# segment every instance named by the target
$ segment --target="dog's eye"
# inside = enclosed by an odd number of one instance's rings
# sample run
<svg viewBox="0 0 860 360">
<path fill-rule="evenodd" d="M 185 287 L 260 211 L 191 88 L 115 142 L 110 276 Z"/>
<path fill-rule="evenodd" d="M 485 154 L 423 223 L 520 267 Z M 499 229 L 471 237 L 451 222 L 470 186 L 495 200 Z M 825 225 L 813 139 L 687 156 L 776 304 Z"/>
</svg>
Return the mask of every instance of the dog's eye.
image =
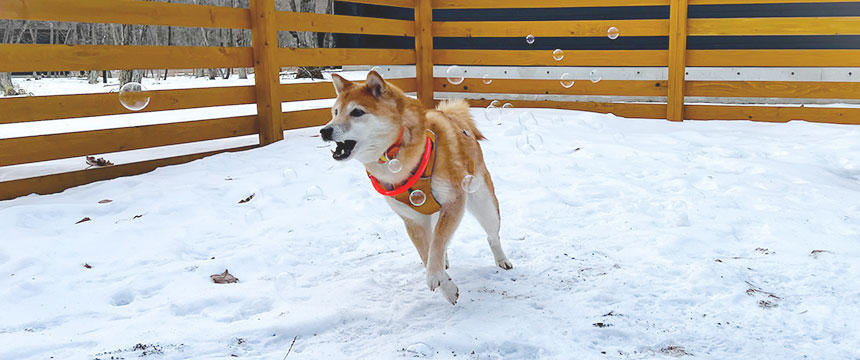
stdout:
<svg viewBox="0 0 860 360">
<path fill-rule="evenodd" d="M 364 115 L 365 113 L 363 110 L 359 109 L 355 108 L 357 109 L 353 109 L 350 113 L 350 116 L 355 117 L 359 117 Z"/>
<path fill-rule="evenodd" d="M 334 109 L 334 115 L 337 116 L 338 114 L 338 109 Z"/>
</svg>

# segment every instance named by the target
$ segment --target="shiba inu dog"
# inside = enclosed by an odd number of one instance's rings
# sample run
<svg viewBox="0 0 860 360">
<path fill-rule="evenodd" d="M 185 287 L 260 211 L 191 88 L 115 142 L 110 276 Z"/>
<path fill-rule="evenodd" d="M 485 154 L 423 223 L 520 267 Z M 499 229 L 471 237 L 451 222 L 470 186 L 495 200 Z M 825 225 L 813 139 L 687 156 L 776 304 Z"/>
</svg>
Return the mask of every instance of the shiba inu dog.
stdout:
<svg viewBox="0 0 860 360">
<path fill-rule="evenodd" d="M 338 97 L 332 109 L 332 120 L 320 130 L 323 141 L 336 141 L 336 149 L 332 151 L 332 157 L 339 161 L 354 159 L 364 164 L 371 182 L 376 190 L 385 197 L 389 205 L 403 220 L 408 234 L 417 250 L 426 270 L 426 281 L 432 292 L 439 288 L 450 303 L 456 304 L 459 295 L 457 287 L 447 273 L 448 263 L 445 248 L 459 224 L 465 209 L 474 215 L 485 231 L 496 265 L 506 270 L 511 269 L 512 265 L 503 252 L 499 238 L 500 218 L 498 204 L 491 177 L 485 165 L 479 141 L 485 139 L 470 116 L 468 103 L 463 100 L 449 100 L 441 102 L 435 110 L 427 109 L 416 99 L 406 96 L 400 89 L 388 83 L 375 71 L 370 71 L 365 83 L 353 83 L 336 74 L 331 76 Z"/>
</svg>

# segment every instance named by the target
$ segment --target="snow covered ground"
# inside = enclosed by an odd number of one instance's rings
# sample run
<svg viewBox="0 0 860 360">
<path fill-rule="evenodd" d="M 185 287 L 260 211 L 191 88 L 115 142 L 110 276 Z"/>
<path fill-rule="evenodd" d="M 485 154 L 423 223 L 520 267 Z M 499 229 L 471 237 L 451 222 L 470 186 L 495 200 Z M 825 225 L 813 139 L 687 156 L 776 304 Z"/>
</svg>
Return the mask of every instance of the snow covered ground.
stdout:
<svg viewBox="0 0 860 360">
<path fill-rule="evenodd" d="M 786 124 L 639 120 L 575 111 L 518 109 L 490 122 L 478 108 L 473 111 L 489 140 L 483 143 L 488 166 L 495 180 L 502 213 L 502 243 L 515 268 L 507 272 L 496 267 L 479 224 L 467 215 L 449 247 L 450 274 L 461 290 L 456 307 L 427 289 L 419 259 L 401 223 L 371 187 L 359 163 L 335 163 L 314 128 L 287 132 L 285 141 L 254 150 L 219 155 L 142 175 L 91 184 L 49 196 L 29 196 L 0 203 L 0 359 L 225 359 L 383 359 L 421 357 L 440 359 L 640 359 L 683 357 L 705 359 L 860 359 L 860 156 L 860 127 L 793 122 Z M 228 269 L 240 282 L 214 285 L 209 276 Z"/>
</svg>

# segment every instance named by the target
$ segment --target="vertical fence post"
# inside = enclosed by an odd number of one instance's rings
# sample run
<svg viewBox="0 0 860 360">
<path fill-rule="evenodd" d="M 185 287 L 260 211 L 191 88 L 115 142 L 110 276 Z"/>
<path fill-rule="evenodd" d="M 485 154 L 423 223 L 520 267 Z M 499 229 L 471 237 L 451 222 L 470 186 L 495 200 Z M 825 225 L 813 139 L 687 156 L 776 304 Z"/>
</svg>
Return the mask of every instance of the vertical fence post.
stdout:
<svg viewBox="0 0 860 360">
<path fill-rule="evenodd" d="M 280 68 L 277 63 L 276 52 L 278 45 L 277 29 L 275 25 L 275 0 L 250 0 L 251 24 L 255 79 L 255 87 L 260 145 L 263 146 L 283 139 L 282 115 L 279 91 L 280 84 L 279 75 Z"/>
<path fill-rule="evenodd" d="M 431 0 L 415 0 L 415 34 L 416 68 L 417 98 L 428 108 L 434 108 L 433 65 L 432 54 L 433 56 L 433 36 L 431 31 L 432 25 L 432 9 Z"/>
<path fill-rule="evenodd" d="M 668 61 L 668 83 L 667 106 L 667 119 L 671 121 L 684 121 L 684 100 L 685 66 L 687 35 L 687 11 L 688 7 L 687 0 L 670 0 L 670 19 L 669 38 Z"/>
</svg>

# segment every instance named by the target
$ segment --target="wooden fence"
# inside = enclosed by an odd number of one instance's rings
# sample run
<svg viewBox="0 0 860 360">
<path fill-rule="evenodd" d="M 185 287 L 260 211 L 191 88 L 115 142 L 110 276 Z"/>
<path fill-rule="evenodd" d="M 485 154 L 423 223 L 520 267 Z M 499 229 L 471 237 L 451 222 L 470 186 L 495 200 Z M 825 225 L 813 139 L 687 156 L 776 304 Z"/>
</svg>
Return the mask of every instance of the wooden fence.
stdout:
<svg viewBox="0 0 860 360">
<path fill-rule="evenodd" d="M 179 69 L 225 67 L 254 67 L 255 86 L 246 86 L 150 91 L 152 101 L 146 112 L 256 103 L 257 115 L 0 139 L 0 167 L 122 151 L 258 134 L 260 147 L 283 139 L 283 130 L 322 125 L 330 119 L 329 109 L 282 112 L 281 102 L 334 98 L 330 82 L 280 84 L 280 67 L 356 65 L 416 65 L 416 77 L 393 81 L 407 92 L 414 92 L 426 104 L 432 104 L 434 91 L 480 93 L 647 96 L 666 96 L 666 103 L 510 101 L 519 107 L 543 107 L 608 112 L 627 117 L 684 120 L 724 119 L 781 122 L 796 120 L 860 125 L 860 108 L 684 105 L 685 96 L 860 99 L 860 82 L 726 81 L 685 81 L 685 67 L 860 67 L 860 50 L 686 50 L 687 36 L 738 35 L 860 35 L 860 17 L 750 18 L 687 19 L 688 5 L 802 2 L 795 0 L 349 0 L 353 2 L 414 9 L 414 21 L 352 16 L 275 11 L 274 0 L 251 0 L 249 9 L 125 0 L 0 0 L 0 19 L 160 25 L 251 30 L 253 47 L 106 46 L 100 45 L 22 45 L 0 44 L 0 72 L 112 69 Z M 558 79 L 534 80 L 495 79 L 488 85 L 479 78 L 468 78 L 458 86 L 433 76 L 433 64 L 521 66 L 654 66 L 668 68 L 668 80 L 605 80 L 598 82 L 578 81 L 571 88 L 560 87 Z M 610 26 L 619 27 L 625 36 L 669 36 L 669 50 L 565 50 L 564 60 L 555 61 L 550 50 L 457 50 L 433 49 L 433 37 L 503 37 L 548 36 L 603 37 Z M 589 7 L 607 6 L 669 6 L 670 19 L 550 21 L 433 21 L 433 9 L 472 9 Z M 116 93 L 0 98 L 0 124 L 131 113 L 118 103 Z M 0 182 L 0 200 L 32 193 L 46 194 L 95 181 L 146 172 L 161 166 L 183 163 L 221 152 L 244 150 L 254 146 L 241 147 Z M 415 37 L 415 49 L 278 48 L 278 30 Z M 486 106 L 489 100 L 472 100 L 475 106 Z"/>
</svg>

